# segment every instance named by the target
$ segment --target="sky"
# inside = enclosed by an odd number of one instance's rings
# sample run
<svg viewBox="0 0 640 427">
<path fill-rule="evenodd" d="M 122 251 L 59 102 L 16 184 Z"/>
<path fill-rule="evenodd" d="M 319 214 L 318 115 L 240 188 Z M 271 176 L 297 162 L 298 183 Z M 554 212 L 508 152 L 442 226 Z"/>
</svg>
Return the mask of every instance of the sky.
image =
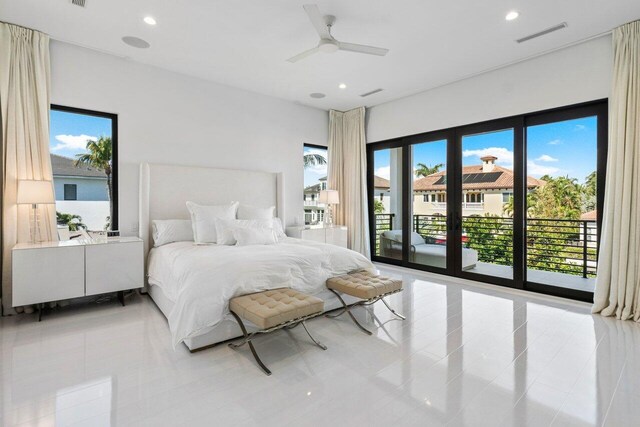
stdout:
<svg viewBox="0 0 640 427">
<path fill-rule="evenodd" d="M 588 117 L 572 120 L 528 127 L 527 132 L 527 175 L 538 178 L 546 174 L 553 176 L 569 176 L 583 183 L 587 175 L 596 170 L 597 150 L 597 117 Z M 497 164 L 509 169 L 513 169 L 513 129 L 483 134 L 472 135 L 463 137 L 462 144 L 463 165 L 476 165 L 481 164 L 480 158 L 488 154 L 498 157 Z M 431 166 L 441 163 L 445 165 L 441 170 L 446 170 L 446 140 L 413 145 L 414 166 L 419 162 Z M 380 150 L 375 152 L 374 158 L 376 175 L 388 178 L 390 169 L 389 164 L 390 150 Z"/>
<path fill-rule="evenodd" d="M 86 146 L 87 140 L 96 140 L 101 136 L 111 137 L 111 120 L 107 118 L 91 116 L 54 110 L 50 111 L 50 147 L 51 153 L 71 158 L 75 158 L 77 154 L 86 152 Z"/>
<path fill-rule="evenodd" d="M 317 165 L 308 167 L 304 171 L 304 188 L 318 183 L 318 179 L 327 176 L 327 164 L 323 165 Z M 322 155 L 327 160 L 327 149 L 320 149 L 304 146 L 304 155 L 313 153 Z"/>
</svg>

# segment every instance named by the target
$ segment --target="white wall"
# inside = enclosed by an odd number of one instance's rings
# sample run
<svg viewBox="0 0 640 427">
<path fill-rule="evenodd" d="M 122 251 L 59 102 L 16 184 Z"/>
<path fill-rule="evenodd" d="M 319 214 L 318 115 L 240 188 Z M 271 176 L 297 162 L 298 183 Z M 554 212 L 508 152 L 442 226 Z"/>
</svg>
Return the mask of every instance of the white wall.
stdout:
<svg viewBox="0 0 640 427">
<path fill-rule="evenodd" d="M 125 234 L 135 234 L 138 223 L 138 166 L 140 162 L 154 162 L 284 172 L 286 183 L 286 218 L 290 224 L 298 217 L 303 218 L 302 198 L 303 184 L 302 156 L 304 143 L 327 145 L 328 114 L 324 111 L 190 77 L 54 41 L 51 45 L 52 91 L 52 103 L 118 114 L 119 186 L 119 200 L 120 230 Z"/>
<path fill-rule="evenodd" d="M 371 142 L 467 124 L 605 98 L 609 97 L 612 68 L 612 52 L 610 36 L 605 36 L 587 42 L 438 88 L 369 108 L 368 112 L 367 141 Z"/>
</svg>

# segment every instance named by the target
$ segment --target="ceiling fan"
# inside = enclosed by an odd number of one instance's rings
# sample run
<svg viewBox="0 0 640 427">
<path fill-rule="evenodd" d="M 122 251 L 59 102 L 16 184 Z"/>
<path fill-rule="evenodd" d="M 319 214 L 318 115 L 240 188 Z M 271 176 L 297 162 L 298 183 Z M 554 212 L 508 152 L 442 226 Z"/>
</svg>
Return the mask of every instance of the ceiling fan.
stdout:
<svg viewBox="0 0 640 427">
<path fill-rule="evenodd" d="M 339 50 L 373 55 L 384 56 L 388 53 L 388 49 L 364 45 L 342 42 L 335 39 L 331 34 L 331 29 L 335 21 L 335 16 L 329 15 L 323 16 L 320 11 L 317 5 L 313 4 L 303 6 L 319 36 L 320 40 L 317 46 L 288 59 L 288 61 L 294 63 L 309 56 L 318 52 L 332 53 Z"/>
</svg>

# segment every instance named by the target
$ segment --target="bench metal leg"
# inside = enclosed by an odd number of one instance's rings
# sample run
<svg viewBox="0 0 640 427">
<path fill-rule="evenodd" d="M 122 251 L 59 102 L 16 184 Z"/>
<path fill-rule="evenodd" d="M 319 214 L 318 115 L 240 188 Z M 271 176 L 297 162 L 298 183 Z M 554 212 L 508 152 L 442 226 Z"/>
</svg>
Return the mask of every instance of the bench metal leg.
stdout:
<svg viewBox="0 0 640 427">
<path fill-rule="evenodd" d="M 327 350 L 327 347 L 323 344 L 318 341 L 312 336 L 307 327 L 305 322 L 303 321 L 299 323 L 301 323 L 304 329 L 312 341 L 319 347 L 324 350 Z"/>
<path fill-rule="evenodd" d="M 331 289 L 328 289 L 337 296 L 339 300 L 342 304 L 344 308 L 344 311 L 339 314 L 339 315 L 345 312 L 350 316 L 353 321 L 361 330 L 369 335 L 372 335 L 372 332 L 363 327 L 354 316 L 350 311 L 351 307 L 348 306 L 340 295 L 335 290 Z M 332 316 L 335 317 L 337 316 Z"/>
<path fill-rule="evenodd" d="M 380 298 L 380 299 L 385 305 L 394 315 L 403 320 L 406 320 L 406 317 L 398 313 L 392 308 L 389 305 L 384 299 L 385 298 Z"/>
<path fill-rule="evenodd" d="M 249 335 L 241 319 L 237 314 L 232 311 L 230 311 L 238 323 L 244 335 L 244 339 L 240 344 L 229 343 L 229 347 L 233 348 L 237 348 L 245 344 L 248 344 L 253 355 L 260 368 L 264 371 L 266 375 L 271 375 L 271 372 L 261 360 L 258 355 L 251 340 L 254 334 Z"/>
</svg>

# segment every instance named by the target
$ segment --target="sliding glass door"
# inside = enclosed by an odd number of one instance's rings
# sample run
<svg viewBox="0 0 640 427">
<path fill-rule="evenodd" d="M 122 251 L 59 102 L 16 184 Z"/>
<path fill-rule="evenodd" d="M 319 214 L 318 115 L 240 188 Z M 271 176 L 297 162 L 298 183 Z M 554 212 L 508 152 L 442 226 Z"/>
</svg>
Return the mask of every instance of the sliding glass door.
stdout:
<svg viewBox="0 0 640 427">
<path fill-rule="evenodd" d="M 373 260 L 507 286 L 585 300 L 592 298 L 597 262 L 606 163 L 607 101 L 591 103 L 395 139 L 368 145 L 368 172 L 372 253 Z"/>
<path fill-rule="evenodd" d="M 445 271 L 451 268 L 452 251 L 450 229 L 451 210 L 448 196 L 451 185 L 447 178 L 450 171 L 448 158 L 451 136 L 446 134 L 433 134 L 428 138 L 419 138 L 409 141 L 407 148 L 408 168 L 411 172 L 407 192 L 410 223 L 408 240 L 409 244 L 407 261 L 410 265 L 424 267 L 428 269 Z"/>
<path fill-rule="evenodd" d="M 515 225 L 515 216 L 521 214 L 520 209 L 516 209 L 519 203 L 518 188 L 521 183 L 519 161 L 520 152 L 516 155 L 517 138 L 522 132 L 521 120 L 503 120 L 484 124 L 469 126 L 459 129 L 457 141 L 458 150 L 457 157 L 459 167 L 456 173 L 456 217 L 459 246 L 455 248 L 460 260 L 457 269 L 461 275 L 472 279 L 491 280 L 510 286 L 515 286 L 516 266 L 517 257 L 515 247 L 516 234 L 521 231 Z"/>
</svg>

